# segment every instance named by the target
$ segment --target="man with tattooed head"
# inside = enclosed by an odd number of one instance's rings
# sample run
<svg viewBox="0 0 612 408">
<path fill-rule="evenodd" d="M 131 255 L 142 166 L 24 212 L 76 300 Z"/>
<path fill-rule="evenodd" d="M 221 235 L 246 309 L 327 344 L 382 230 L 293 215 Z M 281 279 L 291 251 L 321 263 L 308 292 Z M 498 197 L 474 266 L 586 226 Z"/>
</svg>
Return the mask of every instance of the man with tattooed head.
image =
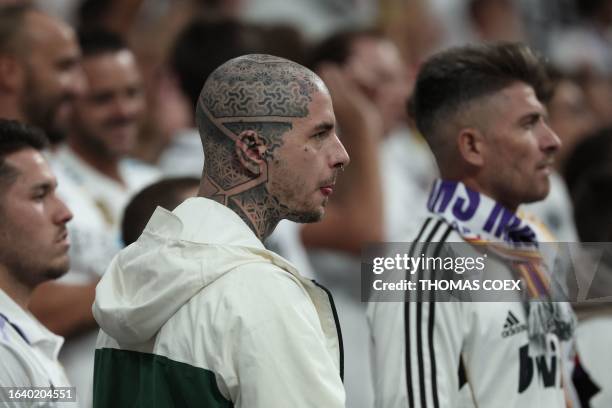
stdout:
<svg viewBox="0 0 612 408">
<path fill-rule="evenodd" d="M 314 73 L 291 61 L 267 55 L 248 55 L 227 61 L 207 78 L 195 111 L 206 159 L 198 197 L 187 200 L 171 213 L 158 207 L 140 238 L 116 257 L 97 288 L 94 314 L 102 329 L 96 350 L 94 406 L 190 406 L 196 403 L 209 407 L 343 407 L 345 398 L 341 379 L 343 362 L 341 336 L 330 292 L 303 277 L 289 262 L 265 248 L 262 243 L 282 218 L 305 223 L 320 220 L 340 169 L 348 163 L 349 158 L 335 131 L 335 118 L 328 89 Z"/>
</svg>

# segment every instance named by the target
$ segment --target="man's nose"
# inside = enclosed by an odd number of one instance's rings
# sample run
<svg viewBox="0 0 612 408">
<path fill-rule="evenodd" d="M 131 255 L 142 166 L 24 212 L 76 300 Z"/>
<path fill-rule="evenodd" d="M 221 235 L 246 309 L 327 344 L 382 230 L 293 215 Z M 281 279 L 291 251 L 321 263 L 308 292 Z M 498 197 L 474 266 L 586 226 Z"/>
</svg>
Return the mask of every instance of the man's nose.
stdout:
<svg viewBox="0 0 612 408">
<path fill-rule="evenodd" d="M 546 152 L 553 153 L 557 152 L 561 148 L 562 143 L 559 137 L 549 125 L 545 123 L 542 135 L 540 137 L 540 149 Z"/>
<path fill-rule="evenodd" d="M 55 214 L 55 222 L 58 224 L 65 224 L 70 221 L 73 217 L 72 213 L 63 200 L 56 196 L 57 208 Z"/>
<path fill-rule="evenodd" d="M 332 167 L 342 168 L 348 165 L 350 161 L 350 158 L 346 150 L 341 142 L 337 136 L 338 135 L 334 135 L 334 147 L 332 161 Z"/>
</svg>

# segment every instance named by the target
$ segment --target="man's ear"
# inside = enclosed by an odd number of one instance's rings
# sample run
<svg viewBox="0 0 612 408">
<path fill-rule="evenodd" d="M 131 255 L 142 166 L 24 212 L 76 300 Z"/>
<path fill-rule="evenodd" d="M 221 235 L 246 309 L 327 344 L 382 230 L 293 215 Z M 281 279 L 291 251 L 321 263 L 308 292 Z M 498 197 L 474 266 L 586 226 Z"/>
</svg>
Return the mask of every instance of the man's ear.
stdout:
<svg viewBox="0 0 612 408">
<path fill-rule="evenodd" d="M 460 130 L 457 140 L 459 151 L 464 161 L 476 167 L 481 167 L 485 164 L 486 146 L 485 135 L 479 129 L 473 128 L 464 128 Z"/>
<path fill-rule="evenodd" d="M 0 54 L 0 90 L 12 92 L 19 89 L 23 86 L 24 76 L 24 70 L 21 62 L 14 56 L 4 54 Z"/>
<path fill-rule="evenodd" d="M 235 150 L 240 163 L 250 172 L 255 175 L 260 175 L 265 167 L 266 163 L 264 156 L 267 147 L 264 139 L 260 137 L 258 133 L 252 130 L 247 130 L 240 133 L 235 143 Z"/>
</svg>

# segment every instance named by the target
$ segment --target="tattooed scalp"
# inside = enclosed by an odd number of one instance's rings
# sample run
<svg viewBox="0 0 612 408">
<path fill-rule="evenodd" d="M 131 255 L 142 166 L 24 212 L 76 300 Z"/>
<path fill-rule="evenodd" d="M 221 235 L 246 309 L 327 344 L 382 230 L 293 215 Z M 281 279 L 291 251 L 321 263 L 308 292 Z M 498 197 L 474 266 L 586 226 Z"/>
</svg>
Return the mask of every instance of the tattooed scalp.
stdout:
<svg viewBox="0 0 612 408">
<path fill-rule="evenodd" d="M 267 193 L 267 174 L 254 175 L 243 166 L 235 152 L 236 142 L 244 131 L 254 131 L 267 147 L 263 157 L 266 161 L 274 159 L 274 151 L 283 144 L 283 136 L 293 128 L 293 120 L 308 117 L 309 106 L 315 93 L 325 88 L 320 78 L 303 66 L 282 58 L 268 55 L 254 54 L 235 58 L 223 64 L 210 75 L 202 89 L 196 109 L 196 119 L 202 140 L 205 156 L 204 181 L 208 184 L 207 195 L 237 212 L 260 237 L 270 232 L 270 223 L 275 224 L 287 215 L 288 209 Z"/>
</svg>

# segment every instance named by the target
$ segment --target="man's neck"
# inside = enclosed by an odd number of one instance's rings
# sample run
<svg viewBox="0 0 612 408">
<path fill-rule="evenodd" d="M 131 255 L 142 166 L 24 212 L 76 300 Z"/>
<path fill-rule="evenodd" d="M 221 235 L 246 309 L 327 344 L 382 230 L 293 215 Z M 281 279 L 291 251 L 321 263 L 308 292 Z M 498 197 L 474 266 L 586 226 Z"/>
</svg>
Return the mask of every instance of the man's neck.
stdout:
<svg viewBox="0 0 612 408">
<path fill-rule="evenodd" d="M 0 288 L 17 304 L 23 309 L 27 310 L 32 291 L 33 290 L 15 279 L 6 268 L 6 267 L 0 264 Z"/>
<path fill-rule="evenodd" d="M 473 178 L 462 178 L 464 179 L 456 180 L 461 182 L 470 189 L 488 197 L 492 199 L 503 206 L 507 209 L 515 213 L 518 209 L 518 205 L 499 198 L 494 194 L 493 194 L 491 189 L 481 183 L 477 180 Z"/>
<path fill-rule="evenodd" d="M 235 188 L 227 192 L 222 191 L 206 174 L 200 184 L 199 196 L 211 199 L 229 208 L 237 214 L 247 225 L 262 242 L 273 232 L 277 225 L 283 217 L 283 213 L 277 201 L 269 195 L 263 183 L 250 188 L 245 187 L 245 189 Z"/>
<path fill-rule="evenodd" d="M 81 143 L 76 142 L 74 138 L 69 138 L 68 144 L 71 150 L 82 160 L 100 173 L 122 185 L 126 184 L 120 174 L 119 166 L 120 158 L 94 151 Z"/>
</svg>

